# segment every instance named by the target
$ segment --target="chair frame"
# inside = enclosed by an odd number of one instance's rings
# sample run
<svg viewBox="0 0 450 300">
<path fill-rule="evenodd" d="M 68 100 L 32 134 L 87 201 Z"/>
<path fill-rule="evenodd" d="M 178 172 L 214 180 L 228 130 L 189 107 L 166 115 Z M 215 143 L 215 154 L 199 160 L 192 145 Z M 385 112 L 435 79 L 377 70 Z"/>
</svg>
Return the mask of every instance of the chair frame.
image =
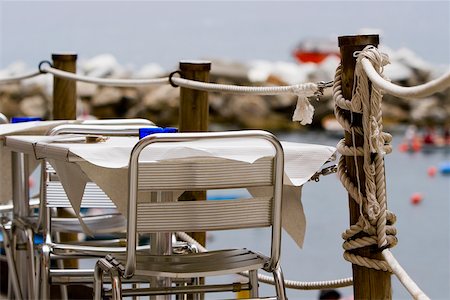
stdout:
<svg viewBox="0 0 450 300">
<path fill-rule="evenodd" d="M 281 208 L 283 188 L 284 160 L 284 154 L 282 146 L 276 137 L 267 131 L 255 130 L 250 130 L 246 131 L 240 131 L 196 133 L 155 134 L 142 139 L 136 144 L 131 153 L 128 172 L 129 180 L 129 191 L 127 225 L 127 253 L 125 262 L 125 266 L 111 264 L 111 259 L 107 260 L 103 259 L 99 260 L 96 267 L 94 282 L 94 299 L 101 299 L 102 276 L 98 275 L 104 271 L 109 274 L 114 282 L 120 282 L 120 277 L 125 279 L 130 278 L 136 273 L 136 263 L 137 255 L 136 251 L 138 231 L 137 226 L 138 219 L 137 212 L 137 196 L 139 188 L 139 158 L 143 149 L 155 143 L 168 142 L 181 142 L 199 140 L 205 140 L 235 138 L 247 138 L 262 139 L 270 142 L 275 150 L 275 154 L 273 158 L 272 173 L 272 179 L 273 191 L 271 225 L 272 229 L 271 244 L 272 246 L 269 259 L 263 267 L 265 271 L 273 273 L 275 280 L 276 291 L 279 299 L 286 299 L 283 275 L 279 264 L 279 260 L 281 251 Z M 258 297 L 257 286 L 257 275 L 256 270 L 250 272 L 250 285 L 251 295 L 254 299 Z M 112 293 L 113 299 L 121 299 L 122 290 L 114 286 Z M 215 291 L 214 287 L 209 290 L 200 288 L 200 290 L 190 289 L 191 293 Z M 138 295 L 135 293 L 131 292 L 126 295 Z M 167 294 L 167 286 L 162 293 Z M 172 288 L 178 293 L 177 288 Z M 253 289 L 256 285 L 256 291 Z M 150 293 L 154 294 L 154 290 Z"/>
</svg>

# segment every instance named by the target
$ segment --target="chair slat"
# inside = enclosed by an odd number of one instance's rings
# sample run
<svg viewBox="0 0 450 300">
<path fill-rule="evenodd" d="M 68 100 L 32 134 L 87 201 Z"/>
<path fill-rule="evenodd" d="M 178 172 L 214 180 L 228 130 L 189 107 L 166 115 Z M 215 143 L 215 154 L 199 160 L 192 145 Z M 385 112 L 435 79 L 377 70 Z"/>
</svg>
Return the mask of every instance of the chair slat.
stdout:
<svg viewBox="0 0 450 300">
<path fill-rule="evenodd" d="M 228 200 L 198 201 L 187 201 L 156 203 L 138 203 L 138 210 L 137 230 L 140 232 L 159 232 L 164 231 L 168 232 L 179 231 L 200 231 L 263 227 L 270 226 L 272 222 L 271 208 L 272 202 L 272 197 L 257 197 L 259 198 Z"/>
</svg>

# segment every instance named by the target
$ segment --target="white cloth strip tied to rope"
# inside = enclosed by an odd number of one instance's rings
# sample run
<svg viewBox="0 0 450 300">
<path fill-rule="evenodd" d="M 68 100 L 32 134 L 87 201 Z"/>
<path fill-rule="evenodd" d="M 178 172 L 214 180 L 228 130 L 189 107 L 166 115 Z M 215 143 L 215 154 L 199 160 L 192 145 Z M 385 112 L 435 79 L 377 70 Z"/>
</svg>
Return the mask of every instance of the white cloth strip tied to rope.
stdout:
<svg viewBox="0 0 450 300">
<path fill-rule="evenodd" d="M 177 77 L 172 77 L 171 79 L 174 84 L 182 87 L 211 92 L 216 92 L 238 94 L 269 95 L 292 94 L 297 95 L 298 97 L 296 108 L 293 115 L 293 121 L 299 121 L 302 125 L 311 124 L 314 112 L 314 108 L 309 102 L 308 97 L 315 96 L 320 90 L 318 84 L 314 83 L 307 83 L 285 86 L 264 86 L 260 87 L 254 86 L 241 86 L 210 83 L 195 81 Z"/>
<path fill-rule="evenodd" d="M 369 58 L 363 58 L 361 61 L 362 66 L 368 77 L 374 86 L 375 85 L 378 89 L 382 89 L 385 93 L 402 98 L 422 98 L 444 90 L 450 87 L 450 70 L 440 77 L 421 85 L 410 87 L 405 87 L 394 84 L 387 80 L 376 71 Z"/>
<path fill-rule="evenodd" d="M 3 78 L 0 78 L 0 84 L 6 84 L 19 82 L 23 80 L 35 77 L 40 75 L 42 73 L 39 71 L 33 71 L 35 72 L 28 73 L 28 74 L 12 76 Z"/>
<path fill-rule="evenodd" d="M 384 162 L 384 156 L 392 151 L 390 144 L 392 136 L 383 132 L 381 107 L 382 95 L 381 89 L 375 85 L 370 86 L 369 78 L 364 67 L 365 62 L 369 62 L 379 78 L 388 81 L 382 76 L 383 68 L 389 61 L 387 56 L 381 53 L 374 46 L 367 46 L 364 50 L 356 53 L 357 59 L 354 75 L 354 83 L 351 101 L 344 98 L 342 94 L 342 69 L 340 65 L 336 72 L 333 90 L 333 96 L 335 103 L 335 114 L 337 119 L 346 131 L 350 132 L 353 140 L 351 147 L 345 145 L 344 139 L 338 143 L 337 148 L 342 155 L 338 165 L 338 174 L 340 179 L 352 198 L 357 202 L 360 208 L 360 215 L 359 220 L 343 233 L 344 258 L 354 264 L 373 269 L 392 272 L 396 275 L 415 299 L 429 299 L 409 277 L 394 258 L 388 248 L 395 246 L 397 242 L 396 230 L 393 225 L 396 220 L 395 215 L 387 210 Z M 345 156 L 353 157 L 356 163 L 358 157 L 363 156 L 363 167 L 365 178 L 365 186 L 361 187 L 360 175 L 356 168 L 356 184 L 349 178 L 347 168 Z M 352 250 L 369 246 L 377 245 L 379 249 L 383 249 L 382 254 L 384 260 L 378 260 L 354 254 Z M 358 127 L 353 124 L 353 113 L 362 113 L 362 127 Z M 355 134 L 363 135 L 364 142 L 362 147 L 355 147 Z M 349 121 L 344 115 L 345 110 L 350 111 L 351 120 Z M 363 237 L 354 237 L 363 232 Z M 365 194 L 360 190 L 364 188 Z"/>
<path fill-rule="evenodd" d="M 287 288 L 303 290 L 312 290 L 325 289 L 338 288 L 350 286 L 354 283 L 352 277 L 347 278 L 337 279 L 338 280 L 322 281 L 308 282 L 289 280 L 284 280 L 286 289 Z M 186 242 L 190 243 L 196 246 L 199 252 L 207 252 L 208 250 L 199 243 L 185 232 L 176 232 L 176 236 L 182 240 Z M 273 277 L 261 274 L 258 274 L 258 280 L 264 283 L 274 285 L 274 281 Z M 248 273 L 244 272 L 238 274 L 242 276 L 248 277 Z"/>
</svg>

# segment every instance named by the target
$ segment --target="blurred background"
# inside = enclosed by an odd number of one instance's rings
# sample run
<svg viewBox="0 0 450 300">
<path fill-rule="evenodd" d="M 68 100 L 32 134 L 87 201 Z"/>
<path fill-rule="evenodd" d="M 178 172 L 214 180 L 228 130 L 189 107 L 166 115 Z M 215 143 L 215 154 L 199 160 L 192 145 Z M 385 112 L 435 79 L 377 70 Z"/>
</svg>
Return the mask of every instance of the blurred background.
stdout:
<svg viewBox="0 0 450 300">
<path fill-rule="evenodd" d="M 338 36 L 361 34 L 380 34 L 380 50 L 390 55 L 391 63 L 384 72 L 395 84 L 414 85 L 430 81 L 448 70 L 450 63 L 450 1 L 163 1 L 10 1 L 0 0 L 0 78 L 36 70 L 40 61 L 50 60 L 52 53 L 73 52 L 78 54 L 78 73 L 102 78 L 148 78 L 165 76 L 177 69 L 179 60 L 200 59 L 212 61 L 211 82 L 260 86 L 292 84 L 332 80 L 339 61 Z M 449 166 L 450 142 L 445 141 L 450 123 L 450 94 L 448 90 L 425 99 L 407 100 L 385 95 L 382 108 L 385 127 L 394 134 L 394 152 L 386 157 L 387 189 L 389 208 L 396 213 L 399 242 L 393 252 L 409 273 L 432 299 L 450 299 L 450 178 L 442 167 Z M 316 183 L 305 183 L 302 199 L 308 223 L 304 249 L 299 249 L 286 235 L 282 257 L 286 278 L 294 280 L 325 280 L 351 276 L 351 265 L 343 260 L 340 234 L 348 227 L 347 193 L 335 176 L 331 175 Z M 296 102 L 296 96 L 248 96 L 210 93 L 210 130 L 256 128 L 272 130 L 283 140 L 336 145 L 343 133 L 332 117 L 334 105 L 329 88 L 320 101 L 310 100 L 316 109 L 312 125 L 303 126 L 291 121 Z M 119 118 L 145 117 L 162 126 L 177 126 L 179 90 L 168 86 L 129 88 L 116 88 L 77 83 L 79 118 Z M 19 115 L 50 117 L 53 77 L 45 75 L 16 84 L 0 85 L 0 111 L 9 117 Z M 238 239 L 220 233 L 209 235 L 208 245 L 213 249 L 228 239 L 257 242 L 267 236 L 258 232 L 245 232 Z M 318 291 L 289 291 L 290 299 L 317 299 Z M 393 299 L 410 299 L 403 286 L 393 277 Z M 425 137 L 430 134 L 438 143 L 423 147 Z M 344 297 L 352 294 L 351 287 L 341 290 Z M 263 289 L 269 293 L 271 287 L 264 285 Z"/>
</svg>

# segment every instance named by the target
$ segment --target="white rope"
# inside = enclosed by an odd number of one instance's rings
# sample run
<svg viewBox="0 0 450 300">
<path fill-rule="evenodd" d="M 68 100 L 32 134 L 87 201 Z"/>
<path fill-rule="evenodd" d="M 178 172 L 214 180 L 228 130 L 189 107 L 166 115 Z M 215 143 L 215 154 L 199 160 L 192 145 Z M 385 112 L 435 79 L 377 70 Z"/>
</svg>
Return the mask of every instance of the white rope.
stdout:
<svg viewBox="0 0 450 300">
<path fill-rule="evenodd" d="M 205 91 L 210 92 L 216 92 L 238 94 L 268 95 L 293 94 L 307 94 L 312 97 L 316 91 L 317 92 L 318 88 L 317 84 L 313 83 L 308 83 L 285 86 L 241 86 L 210 83 L 195 81 L 177 77 L 173 77 L 172 80 L 175 84 L 182 87 Z"/>
<path fill-rule="evenodd" d="M 421 85 L 410 87 L 405 87 L 394 84 L 388 81 L 384 78 L 377 72 L 372 64 L 370 59 L 364 58 L 361 62 L 364 70 L 372 83 L 374 85 L 378 88 L 391 95 L 403 98 L 422 98 L 433 94 L 437 92 L 442 91 L 450 87 L 450 71 L 449 71 L 440 77 Z"/>
<path fill-rule="evenodd" d="M 132 87 L 148 85 L 156 85 L 169 84 L 169 78 L 167 77 L 162 78 L 142 79 L 115 79 L 97 78 L 76 74 L 69 72 L 64 71 L 47 66 L 42 66 L 42 72 L 53 74 L 54 76 L 66 79 L 85 82 L 100 85 L 106 86 L 125 87 Z"/>
<path fill-rule="evenodd" d="M 290 280 L 284 280 L 286 289 L 287 288 L 303 290 L 314 290 L 321 289 L 338 288 L 350 286 L 354 283 L 352 277 L 327 281 L 320 281 L 306 282 Z M 176 236 L 181 239 L 196 246 L 199 252 L 207 252 L 208 250 L 190 236 L 184 232 L 176 232 Z M 258 281 L 268 284 L 275 285 L 275 282 L 272 276 L 262 275 L 264 274 L 258 274 Z M 248 277 L 248 272 L 241 272 L 240 275 L 243 276 Z"/>
<path fill-rule="evenodd" d="M 338 165 L 338 174 L 343 185 L 348 190 L 349 194 L 358 204 L 360 208 L 360 215 L 359 220 L 343 233 L 344 258 L 354 264 L 365 267 L 394 273 L 415 299 L 429 299 L 410 278 L 395 259 L 389 249 L 385 249 L 381 252 L 384 260 L 379 260 L 357 255 L 349 251 L 369 246 L 377 245 L 379 249 L 393 247 L 397 244 L 396 230 L 393 226 L 396 220 L 395 215 L 387 210 L 386 201 L 386 192 L 384 164 L 383 156 L 393 151 L 390 143 L 393 137 L 383 131 L 381 105 L 382 96 L 380 87 L 375 84 L 370 87 L 369 79 L 372 80 L 366 70 L 367 61 L 371 64 L 371 69 L 384 83 L 388 80 L 382 76 L 383 68 L 388 62 L 387 56 L 378 52 L 374 46 L 367 46 L 364 50 L 357 53 L 357 59 L 352 97 L 351 101 L 343 98 L 341 80 L 342 67 L 340 65 L 336 72 L 333 90 L 333 96 L 336 106 L 335 113 L 337 119 L 346 131 L 352 132 L 353 146 L 346 146 L 344 138 L 338 143 L 337 148 L 342 155 Z M 363 157 L 363 169 L 366 182 L 363 194 L 359 182 L 357 186 L 353 183 L 348 174 L 345 156 L 352 156 L 356 161 L 358 157 Z M 352 121 L 348 121 L 344 115 L 344 110 L 350 110 L 350 116 L 353 117 L 353 113 L 362 113 L 362 128 L 354 125 Z M 364 137 L 363 147 L 355 147 L 355 131 Z M 357 178 L 359 178 L 358 169 L 356 169 Z"/>
<path fill-rule="evenodd" d="M 0 84 L 7 84 L 12 83 L 19 82 L 23 80 L 35 77 L 41 74 L 41 72 L 37 71 L 22 75 L 8 77 L 6 78 L 0 78 Z"/>
<path fill-rule="evenodd" d="M 416 300 L 429 300 L 430 298 L 425 294 L 423 292 L 409 276 L 405 270 L 401 266 L 395 258 L 389 249 L 382 250 L 383 257 L 390 267 L 391 267 L 392 271 L 397 277 L 404 286 Z"/>
<path fill-rule="evenodd" d="M 149 79 L 115 79 L 95 78 L 72 73 L 56 69 L 50 66 L 40 66 L 41 72 L 53 74 L 55 76 L 67 79 L 107 86 L 126 87 L 132 87 L 146 85 L 158 85 L 170 83 L 175 86 L 179 86 L 192 89 L 210 92 L 214 92 L 238 94 L 267 95 L 293 94 L 298 96 L 297 104 L 293 116 L 293 121 L 299 121 L 302 125 L 311 124 L 314 112 L 314 108 L 309 102 L 308 97 L 321 95 L 325 86 L 320 87 L 315 83 L 307 83 L 285 86 L 263 86 L 259 87 L 253 86 L 239 86 L 202 82 L 176 77 L 169 77 Z"/>
</svg>

